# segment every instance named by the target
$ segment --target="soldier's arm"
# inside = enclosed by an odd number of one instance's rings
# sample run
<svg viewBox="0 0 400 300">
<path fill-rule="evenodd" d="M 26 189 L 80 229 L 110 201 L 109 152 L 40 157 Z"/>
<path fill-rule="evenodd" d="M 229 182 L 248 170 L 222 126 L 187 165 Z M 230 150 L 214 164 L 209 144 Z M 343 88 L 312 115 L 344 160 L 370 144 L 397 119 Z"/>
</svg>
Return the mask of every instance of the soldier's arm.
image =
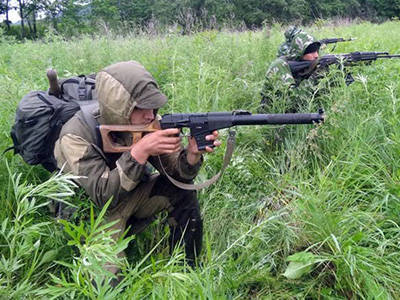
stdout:
<svg viewBox="0 0 400 300">
<path fill-rule="evenodd" d="M 111 207 L 115 207 L 119 202 L 121 197 L 134 189 L 140 182 L 144 174 L 145 166 L 140 164 L 133 158 L 129 152 L 123 153 L 116 163 L 116 168 L 112 169 L 108 167 L 105 159 L 101 150 L 81 137 L 72 133 L 63 135 L 57 142 L 55 149 L 55 155 L 60 169 L 64 165 L 65 171 L 81 177 L 77 180 L 79 185 L 83 187 L 92 200 L 101 208 L 112 196 L 113 198 Z"/>
<path fill-rule="evenodd" d="M 270 111 L 277 111 L 282 112 L 295 111 L 297 106 L 302 103 L 304 103 L 313 96 L 314 88 L 314 83 L 310 80 L 304 80 L 300 82 L 296 82 L 295 78 L 293 77 L 288 64 L 283 59 L 277 59 L 271 66 L 267 72 L 262 92 L 262 100 L 261 104 L 263 112 Z"/>
</svg>

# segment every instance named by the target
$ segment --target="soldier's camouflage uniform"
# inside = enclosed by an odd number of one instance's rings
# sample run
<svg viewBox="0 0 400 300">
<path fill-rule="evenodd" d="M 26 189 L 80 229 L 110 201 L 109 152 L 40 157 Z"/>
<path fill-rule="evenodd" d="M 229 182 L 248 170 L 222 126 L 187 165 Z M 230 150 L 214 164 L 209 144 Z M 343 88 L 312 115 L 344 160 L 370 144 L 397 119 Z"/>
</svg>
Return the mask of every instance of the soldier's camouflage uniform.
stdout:
<svg viewBox="0 0 400 300">
<path fill-rule="evenodd" d="M 286 55 L 280 57 L 273 61 L 267 71 L 262 93 L 262 98 L 260 112 L 293 112 L 298 110 L 299 106 L 304 105 L 313 96 L 316 91 L 316 79 L 312 75 L 309 79 L 303 80 L 293 77 L 287 61 L 297 60 L 300 61 L 307 47 L 313 43 L 319 42 L 303 31 L 294 27 L 289 29 L 285 34 L 286 38 L 290 37 L 290 41 L 282 45 L 279 51 Z"/>
<path fill-rule="evenodd" d="M 112 196 L 112 201 L 108 209 L 107 216 L 108 221 L 120 220 L 112 229 L 121 229 L 114 237 L 116 239 L 124 232 L 127 225 L 131 225 L 135 233 L 140 231 L 154 219 L 154 215 L 161 211 L 165 210 L 169 212 L 168 222 L 171 228 L 170 242 L 171 250 L 178 241 L 183 240 L 187 259 L 192 261 L 201 250 L 202 234 L 202 224 L 196 192 L 182 190 L 174 186 L 163 175 L 150 175 L 146 166 L 138 163 L 131 155 L 129 151 L 119 154 L 104 153 L 96 144 L 95 134 L 83 120 L 82 112 L 79 112 L 65 124 L 56 143 L 54 153 L 59 167 L 65 171 L 82 177 L 77 180 L 97 206 L 102 207 Z M 117 63 L 106 68 L 96 75 L 96 90 L 99 102 L 99 109 L 93 111 L 93 115 L 100 124 L 119 125 L 129 124 L 130 115 L 135 107 L 146 109 L 158 109 L 166 103 L 166 96 L 160 92 L 154 79 L 151 75 L 143 66 L 135 61 Z M 189 183 L 197 174 L 203 159 L 194 166 L 188 164 L 185 149 L 178 153 L 160 156 L 166 172 L 178 180 Z M 149 157 L 148 162 L 152 165 L 162 174 L 161 168 L 157 157 Z M 109 266 L 109 270 L 115 273 L 119 270 L 114 266 Z"/>
</svg>

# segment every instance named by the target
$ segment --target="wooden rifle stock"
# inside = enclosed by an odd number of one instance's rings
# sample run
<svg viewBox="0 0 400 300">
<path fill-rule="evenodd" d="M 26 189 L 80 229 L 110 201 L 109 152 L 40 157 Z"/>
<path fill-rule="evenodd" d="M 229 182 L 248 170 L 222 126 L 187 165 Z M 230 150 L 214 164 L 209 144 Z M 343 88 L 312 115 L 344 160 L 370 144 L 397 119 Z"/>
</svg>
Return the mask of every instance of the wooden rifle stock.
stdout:
<svg viewBox="0 0 400 300">
<path fill-rule="evenodd" d="M 153 132 L 160 129 L 160 125 L 158 120 L 154 120 L 151 124 L 147 125 L 101 125 L 98 127 L 100 132 L 103 146 L 103 151 L 107 153 L 119 153 L 131 150 L 132 145 L 138 142 L 142 138 L 144 134 L 148 133 Z M 125 146 L 126 145 L 121 145 L 115 142 L 111 134 L 113 132 L 119 132 L 130 133 L 132 137 L 132 141 L 131 145 Z"/>
</svg>

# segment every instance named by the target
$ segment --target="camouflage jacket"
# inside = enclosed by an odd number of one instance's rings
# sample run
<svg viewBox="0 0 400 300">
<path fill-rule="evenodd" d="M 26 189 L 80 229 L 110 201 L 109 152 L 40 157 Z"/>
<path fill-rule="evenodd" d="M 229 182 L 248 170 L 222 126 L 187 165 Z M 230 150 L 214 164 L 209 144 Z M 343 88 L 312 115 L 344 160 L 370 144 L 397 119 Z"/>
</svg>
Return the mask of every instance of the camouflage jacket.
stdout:
<svg viewBox="0 0 400 300">
<path fill-rule="evenodd" d="M 285 51 L 286 55 L 279 58 L 272 62 L 267 71 L 262 91 L 261 112 L 274 111 L 296 111 L 298 107 L 308 102 L 308 99 L 314 95 L 317 81 L 313 76 L 306 80 L 302 80 L 293 77 L 287 61 L 292 60 L 301 60 L 305 50 L 311 44 L 317 42 L 314 38 L 303 31 L 295 29 L 294 31 L 294 35 L 290 43 L 283 51 Z"/>
<path fill-rule="evenodd" d="M 104 153 L 96 143 L 96 135 L 83 120 L 82 112 L 78 112 L 63 126 L 59 138 L 56 142 L 54 153 L 59 169 L 81 177 L 76 182 L 83 187 L 92 200 L 101 207 L 113 196 L 111 207 L 115 206 L 132 192 L 140 183 L 148 178 L 148 172 L 146 166 L 138 163 L 131 155 L 129 151 L 115 154 Z M 102 124 L 124 125 L 129 123 L 130 114 L 135 107 L 158 109 L 166 102 L 166 97 L 160 92 L 154 79 L 139 63 L 131 61 L 119 63 L 110 66 L 97 74 L 96 81 L 96 90 L 99 100 L 99 108 L 92 111 L 93 116 Z M 187 161 L 185 148 L 181 152 L 169 155 L 160 156 L 163 165 L 167 173 L 180 181 L 189 182 L 196 176 L 202 161 L 192 167 Z M 158 171 L 162 172 L 158 157 L 149 157 L 148 162 L 155 167 Z"/>
</svg>

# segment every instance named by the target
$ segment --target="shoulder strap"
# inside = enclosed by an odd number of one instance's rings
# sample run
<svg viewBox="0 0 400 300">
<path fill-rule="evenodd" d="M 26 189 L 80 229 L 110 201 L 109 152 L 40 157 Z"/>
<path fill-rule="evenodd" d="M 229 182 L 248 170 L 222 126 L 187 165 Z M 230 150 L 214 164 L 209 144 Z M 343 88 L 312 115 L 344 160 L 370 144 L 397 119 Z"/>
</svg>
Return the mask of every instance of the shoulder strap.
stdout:
<svg viewBox="0 0 400 300">
<path fill-rule="evenodd" d="M 79 100 L 84 101 L 82 100 L 88 99 L 88 97 L 86 89 L 86 77 L 84 76 L 80 76 L 78 90 L 78 94 Z"/>
<path fill-rule="evenodd" d="M 4 154 L 11 150 L 14 150 L 14 152 L 16 148 L 14 147 L 16 146 L 9 146 L 11 147 L 7 147 L 2 153 L 2 156 L 4 156 Z"/>
<path fill-rule="evenodd" d="M 81 105 L 82 119 L 78 114 L 78 118 L 79 118 L 88 125 L 88 126 L 95 134 L 95 144 L 100 147 L 101 150 L 102 148 L 102 141 L 100 133 L 98 126 L 99 124 L 93 115 L 93 110 L 97 108 L 98 106 L 98 102 L 94 102 L 94 103 L 83 105 Z"/>
<path fill-rule="evenodd" d="M 201 183 L 197 184 L 190 184 L 181 182 L 171 177 L 166 171 L 163 166 L 159 155 L 158 158 L 163 171 L 166 177 L 176 186 L 182 189 L 187 190 L 199 190 L 208 187 L 217 181 L 223 173 L 227 166 L 228 166 L 233 154 L 235 146 L 235 139 L 236 131 L 230 130 L 223 162 L 223 165 L 218 173 L 211 178 Z"/>
</svg>

